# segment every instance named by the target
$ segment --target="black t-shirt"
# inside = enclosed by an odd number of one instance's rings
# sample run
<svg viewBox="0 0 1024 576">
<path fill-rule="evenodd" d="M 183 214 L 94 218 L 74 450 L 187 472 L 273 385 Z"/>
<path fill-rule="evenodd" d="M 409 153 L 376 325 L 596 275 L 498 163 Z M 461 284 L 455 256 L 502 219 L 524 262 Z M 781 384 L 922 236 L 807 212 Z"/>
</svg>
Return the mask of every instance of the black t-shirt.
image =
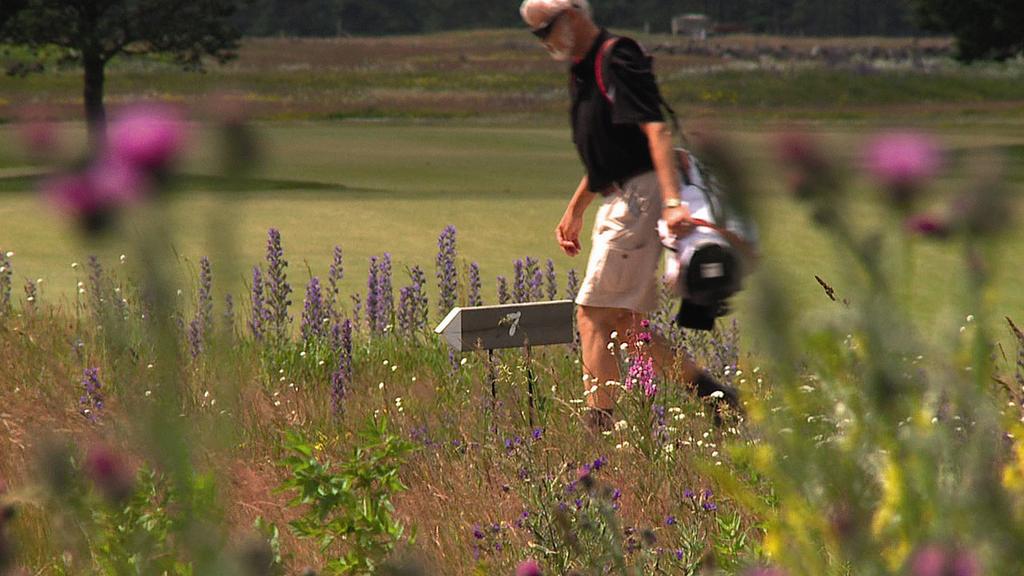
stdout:
<svg viewBox="0 0 1024 576">
<path fill-rule="evenodd" d="M 574 143 L 587 170 L 590 191 L 605 192 L 612 184 L 653 169 L 648 140 L 638 124 L 665 121 L 660 106 L 661 99 L 652 69 L 652 60 L 634 40 L 620 37 L 603 60 L 603 80 L 611 102 L 600 92 L 595 73 L 595 59 L 611 34 L 603 29 L 585 58 L 571 67 L 570 95 L 572 100 L 571 121 Z"/>
</svg>

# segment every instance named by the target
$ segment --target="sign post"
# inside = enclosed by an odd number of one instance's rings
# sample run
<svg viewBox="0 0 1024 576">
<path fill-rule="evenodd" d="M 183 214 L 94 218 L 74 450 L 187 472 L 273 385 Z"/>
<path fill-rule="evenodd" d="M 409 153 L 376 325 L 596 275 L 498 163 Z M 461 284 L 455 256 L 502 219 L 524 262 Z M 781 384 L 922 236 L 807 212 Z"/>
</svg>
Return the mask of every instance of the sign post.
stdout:
<svg viewBox="0 0 1024 576">
<path fill-rule="evenodd" d="M 496 398 L 496 374 L 494 370 L 494 350 L 524 347 L 528 370 L 527 381 L 528 387 L 529 421 L 532 427 L 534 418 L 533 393 L 534 376 L 530 364 L 530 350 L 532 346 L 572 343 L 575 338 L 573 318 L 574 304 L 571 300 L 459 308 L 455 307 L 435 329 L 454 350 L 461 352 L 473 350 L 487 350 L 491 366 L 489 378 L 491 386 L 492 399 Z"/>
</svg>

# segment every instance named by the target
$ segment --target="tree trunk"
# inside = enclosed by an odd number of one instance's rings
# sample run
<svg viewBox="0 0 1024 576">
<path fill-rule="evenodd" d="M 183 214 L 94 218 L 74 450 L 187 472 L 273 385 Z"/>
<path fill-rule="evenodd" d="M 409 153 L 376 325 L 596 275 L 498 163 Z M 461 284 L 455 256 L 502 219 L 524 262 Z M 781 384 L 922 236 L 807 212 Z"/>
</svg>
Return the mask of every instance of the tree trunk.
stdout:
<svg viewBox="0 0 1024 576">
<path fill-rule="evenodd" d="M 84 103 L 90 143 L 93 151 L 100 151 L 106 142 L 106 115 L 104 101 L 105 61 L 97 55 L 91 54 L 83 54 L 84 76 Z"/>
</svg>

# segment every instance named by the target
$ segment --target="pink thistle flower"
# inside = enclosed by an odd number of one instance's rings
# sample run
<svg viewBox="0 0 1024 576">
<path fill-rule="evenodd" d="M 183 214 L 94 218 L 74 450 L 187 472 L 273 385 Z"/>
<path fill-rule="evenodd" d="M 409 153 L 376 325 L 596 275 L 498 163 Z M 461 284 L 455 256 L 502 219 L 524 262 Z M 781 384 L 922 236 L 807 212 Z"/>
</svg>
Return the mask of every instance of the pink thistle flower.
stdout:
<svg viewBox="0 0 1024 576">
<path fill-rule="evenodd" d="M 918 214 L 905 219 L 904 226 L 907 232 L 917 234 L 928 237 L 940 238 L 948 236 L 952 231 L 951 223 L 946 219 L 934 215 L 922 214 Z"/>
<path fill-rule="evenodd" d="M 797 198 L 803 200 L 819 199 L 830 193 L 839 191 L 835 182 L 831 164 L 825 155 L 818 141 L 810 134 L 799 132 L 781 134 L 776 141 L 778 157 L 787 169 L 789 187 Z"/>
<path fill-rule="evenodd" d="M 116 116 L 109 129 L 108 145 L 110 153 L 118 160 L 146 170 L 159 171 L 167 168 L 179 155 L 186 138 L 186 124 L 180 113 L 172 107 L 161 105 L 140 105 L 127 108 Z"/>
<path fill-rule="evenodd" d="M 149 183 L 146 175 L 134 165 L 121 161 L 114 157 L 106 157 L 90 168 L 88 175 L 97 196 L 102 204 L 111 206 L 131 203 L 142 199 L 148 189 Z"/>
<path fill-rule="evenodd" d="M 863 166 L 877 182 L 889 189 L 895 201 L 904 204 L 910 202 L 918 188 L 937 173 L 942 163 L 941 151 L 933 139 L 923 134 L 907 133 L 891 133 L 880 135 L 868 142 L 863 154 Z"/>
<path fill-rule="evenodd" d="M 537 561 L 533 559 L 528 559 L 519 564 L 516 569 L 516 576 L 543 576 L 539 565 Z"/>
<path fill-rule="evenodd" d="M 62 174 L 49 178 L 42 183 L 41 188 L 43 197 L 59 211 L 70 216 L 79 217 L 93 215 L 101 210 L 103 203 L 93 184 L 92 180 L 85 173 Z"/>
<path fill-rule="evenodd" d="M 84 467 L 87 475 L 104 496 L 112 502 L 119 502 L 129 497 L 134 489 L 134 475 L 122 457 L 107 445 L 96 445 L 90 448 L 86 456 Z"/>
<path fill-rule="evenodd" d="M 52 155 L 59 150 L 59 142 L 58 131 L 52 122 L 38 120 L 33 120 L 19 124 L 18 129 L 18 134 L 21 141 L 31 155 L 41 157 Z"/>
<path fill-rule="evenodd" d="M 981 576 L 981 567 L 975 556 L 971 552 L 960 550 L 951 550 L 935 544 L 930 544 L 919 549 L 911 558 L 909 562 L 909 571 L 912 576 Z"/>
</svg>

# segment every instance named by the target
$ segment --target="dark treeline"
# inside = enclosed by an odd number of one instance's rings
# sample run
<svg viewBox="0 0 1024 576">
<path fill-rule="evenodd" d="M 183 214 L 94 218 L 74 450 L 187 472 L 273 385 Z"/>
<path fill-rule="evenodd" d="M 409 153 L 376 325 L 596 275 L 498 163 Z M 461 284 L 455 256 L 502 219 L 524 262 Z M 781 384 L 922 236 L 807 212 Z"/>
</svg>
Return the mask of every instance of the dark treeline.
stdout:
<svg viewBox="0 0 1024 576">
<path fill-rule="evenodd" d="M 651 32 L 668 32 L 672 16 L 687 13 L 702 13 L 708 15 L 716 25 L 728 30 L 775 34 L 818 36 L 831 35 L 903 35 L 918 33 L 909 0 L 592 0 L 597 22 L 613 26 L 638 29 L 649 27 Z M 520 25 L 517 0 L 486 1 L 474 0 L 242 0 L 237 22 L 245 35 L 253 36 L 284 35 L 317 36 L 402 34 L 485 27 L 507 27 Z"/>
</svg>

